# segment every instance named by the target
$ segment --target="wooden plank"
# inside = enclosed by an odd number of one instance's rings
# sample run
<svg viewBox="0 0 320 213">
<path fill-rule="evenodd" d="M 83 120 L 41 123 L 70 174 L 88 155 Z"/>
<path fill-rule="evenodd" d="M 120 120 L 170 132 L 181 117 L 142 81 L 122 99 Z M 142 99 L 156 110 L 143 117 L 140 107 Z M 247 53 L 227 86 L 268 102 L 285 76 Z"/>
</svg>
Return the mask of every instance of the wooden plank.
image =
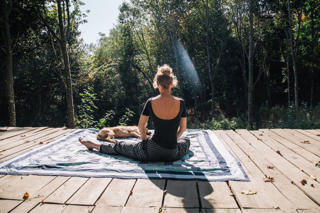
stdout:
<svg viewBox="0 0 320 213">
<path fill-rule="evenodd" d="M 315 136 L 320 138 L 320 136 L 317 135 L 320 135 L 320 131 L 318 130 L 313 129 L 311 130 L 304 130 L 314 135 Z"/>
<path fill-rule="evenodd" d="M 194 208 L 198 208 L 199 206 L 197 191 L 196 185 L 196 181 L 194 180 L 190 181 L 172 180 L 167 180 L 167 188 L 166 186 L 167 193 L 165 194 L 164 201 L 164 207 L 182 207 L 186 208 L 189 207 Z"/>
<path fill-rule="evenodd" d="M 315 175 L 316 177 L 320 177 L 320 170 L 316 167 L 314 165 L 313 161 L 310 161 L 299 155 L 295 152 L 289 149 L 280 143 L 279 143 L 266 135 L 261 132 L 263 131 L 252 131 L 251 133 L 256 137 L 262 140 L 266 145 L 270 147 L 270 149 L 274 150 L 275 152 L 280 151 L 280 154 L 281 152 L 283 158 L 295 165 L 297 168 L 296 167 L 297 172 L 302 172 L 298 169 L 303 169 L 303 172 L 306 173 L 310 176 L 311 175 Z M 319 157 L 314 161 L 318 162 L 320 159 Z M 308 153 L 306 157 L 310 157 Z"/>
<path fill-rule="evenodd" d="M 29 127 L 15 127 L 17 128 L 8 127 L 10 128 L 6 131 L 0 132 L 0 140 L 1 140 L 12 137 L 16 135 L 22 134 L 33 130 L 35 128 Z"/>
<path fill-rule="evenodd" d="M 281 156 L 271 149 L 266 145 L 258 140 L 250 133 L 246 130 L 236 130 L 242 138 L 246 140 L 251 141 L 251 146 L 258 152 L 262 155 L 267 159 L 285 176 L 290 180 L 294 181 L 295 185 L 311 198 L 319 205 L 320 203 L 320 184 L 312 179 L 307 175 L 302 172 L 296 172 L 296 167 L 288 161 L 284 160 Z M 299 182 L 305 178 L 308 184 L 303 185 Z M 311 187 L 310 184 L 314 184 L 314 187 Z"/>
<path fill-rule="evenodd" d="M 6 176 L 0 179 L 0 193 L 1 193 L 5 190 L 13 185 L 14 185 L 20 181 L 21 181 L 22 178 L 26 178 L 28 176 L 16 176 L 6 175 Z"/>
<path fill-rule="evenodd" d="M 17 128 L 20 128 L 18 127 L 11 127 L 7 126 L 9 127 L 4 126 L 2 127 L 0 127 L 0 135 L 1 133 L 1 132 L 5 132 L 9 130 L 10 127 L 10 130 Z"/>
<path fill-rule="evenodd" d="M 237 157 L 241 162 L 245 171 L 250 179 L 250 182 L 243 182 L 229 181 L 229 184 L 241 208 L 272 208 L 280 206 L 284 208 L 289 208 L 293 205 L 288 199 L 284 197 L 278 189 L 271 183 L 265 183 L 263 180 L 264 175 L 254 162 L 252 160 L 251 154 L 255 155 L 255 150 L 251 147 L 241 146 L 241 150 L 239 147 L 239 143 L 243 143 L 243 139 L 238 136 L 234 131 L 214 131 L 216 135 L 220 135 L 221 139 L 220 140 L 225 146 L 229 146 L 233 151 Z M 252 195 L 247 195 L 240 193 L 244 190 L 250 190 L 248 189 L 256 191 L 259 193 Z M 246 149 L 248 149 L 250 153 L 250 159 L 246 152 Z M 250 173 L 247 172 L 250 171 Z"/>
<path fill-rule="evenodd" d="M 299 129 L 295 130 L 295 131 L 307 136 L 307 137 L 311 138 L 316 141 L 319 142 L 318 145 L 320 142 L 320 137 L 308 131 L 304 130 L 297 130 Z M 320 134 L 319 132 L 318 134 Z"/>
<path fill-rule="evenodd" d="M 214 182 L 202 181 L 198 181 L 198 185 L 201 203 L 202 208 L 232 208 L 238 209 L 238 206 L 235 200 L 232 196 L 229 195 L 233 194 L 230 191 L 229 187 L 226 182 Z"/>
<path fill-rule="evenodd" d="M 202 209 L 201 212 L 204 213 L 241 213 L 241 210 L 239 209 Z M 260 209 L 257 211 L 256 212 L 260 213 L 260 210 L 262 209 Z"/>
<path fill-rule="evenodd" d="M 71 177 L 56 177 L 55 179 L 42 188 L 27 199 L 20 205 L 11 212 L 12 213 L 28 212 L 40 203 L 59 187 Z"/>
<path fill-rule="evenodd" d="M 9 144 L 17 142 L 28 139 L 29 138 L 36 135 L 37 134 L 38 134 L 43 131 L 49 130 L 49 128 L 47 127 L 38 127 L 40 128 L 36 128 L 26 133 L 19 135 L 6 139 L 1 140 L 0 142 L 0 146 L 1 146 L 5 144 Z"/>
<path fill-rule="evenodd" d="M 149 208 L 145 208 L 131 207 L 123 207 L 121 213 L 137 213 L 135 212 L 140 213 L 159 213 L 159 208 L 153 207 Z"/>
<path fill-rule="evenodd" d="M 320 147 L 314 144 L 309 144 L 301 143 L 301 139 L 294 136 L 281 129 L 272 129 L 270 130 L 279 136 L 303 148 L 320 157 L 320 150 L 319 152 Z M 271 137 L 273 137 L 272 135 Z"/>
<path fill-rule="evenodd" d="M 302 148 L 294 143 L 291 142 L 281 137 L 269 130 L 261 130 L 257 131 L 251 131 L 252 133 L 259 132 L 259 136 L 260 140 L 263 136 L 263 140 L 266 142 L 269 140 L 273 140 L 283 145 L 289 149 L 303 157 L 311 162 L 316 162 L 320 160 L 320 157 L 314 154 L 309 151 Z"/>
<path fill-rule="evenodd" d="M 22 202 L 23 201 L 11 200 L 0 200 L 0 204 L 1 208 L 0 209 L 0 213 L 6 213 L 13 209 L 14 208 Z"/>
<path fill-rule="evenodd" d="M 51 213 L 59 213 L 63 212 L 66 208 L 66 206 L 65 205 L 51 204 L 41 204 L 39 205 L 31 211 L 29 212 L 34 213 L 42 213 L 46 212 Z"/>
<path fill-rule="evenodd" d="M 279 213 L 283 212 L 288 213 L 296 213 L 296 211 L 294 210 L 289 211 L 285 210 L 287 211 L 283 211 L 280 209 L 247 209 L 243 210 L 243 213 Z"/>
<path fill-rule="evenodd" d="M 128 207 L 142 207 L 146 208 L 154 206 L 157 207 L 161 207 L 162 203 L 165 180 L 154 180 L 138 179 L 134 187 L 132 195 L 130 196 L 128 201 L 126 205 Z"/>
<path fill-rule="evenodd" d="M 161 209 L 163 210 L 162 213 L 199 213 L 199 208 L 166 208 L 168 207 Z"/>
<path fill-rule="evenodd" d="M 52 128 L 34 135 L 26 139 L 20 140 L 15 141 L 17 142 L 6 143 L 5 139 L 2 144 L 0 146 L 0 150 L 3 150 L 18 149 L 23 147 L 21 145 L 37 143 L 41 142 L 41 141 L 46 139 L 46 138 L 51 136 L 49 135 L 59 131 L 60 130 L 64 129 L 62 128 Z M 7 153 L 6 151 L 5 153 Z"/>
<path fill-rule="evenodd" d="M 307 141 L 311 142 L 309 143 L 314 143 L 315 145 L 320 146 L 320 140 L 319 142 L 317 137 L 316 139 L 317 136 L 314 136 L 314 135 L 303 130 L 295 129 L 284 129 L 282 130 L 294 136 L 295 137 L 300 139 L 300 142 Z M 313 138 L 314 137 L 316 138 Z"/>
<path fill-rule="evenodd" d="M 32 145 L 29 147 L 21 149 L 22 146 L 20 146 L 20 150 L 16 152 L 13 152 L 10 150 L 7 151 L 11 153 L 5 157 L 1 158 L 0 156 L 0 163 L 5 161 L 22 154 L 28 151 L 36 148 L 40 146 L 44 146 L 49 142 L 53 141 L 60 138 L 69 133 L 73 130 L 72 129 L 69 129 L 65 130 L 60 130 L 60 131 L 50 135 L 44 142 L 43 140 L 43 144 L 35 143 L 35 145 Z"/>
<path fill-rule="evenodd" d="M 113 213 L 121 213 L 121 212 L 123 208 L 124 207 L 118 207 L 102 206 L 97 206 L 93 209 L 92 213 L 110 213 L 108 212 Z"/>
<path fill-rule="evenodd" d="M 127 200 L 134 185 L 136 181 L 136 179 L 113 179 L 99 200 L 97 201 L 96 206 L 108 206 L 121 207 L 125 206 Z"/>
<path fill-rule="evenodd" d="M 63 204 L 89 179 L 87 178 L 72 177 L 66 182 L 62 185 L 52 194 L 47 198 L 44 201 L 47 203 L 59 203 Z"/>
<path fill-rule="evenodd" d="M 269 196 L 273 198 L 274 196 L 276 199 L 277 205 L 281 208 L 290 209 L 292 206 L 297 208 L 300 206 L 304 208 L 316 208 L 317 206 L 314 202 L 307 197 L 300 189 L 290 183 L 291 181 L 279 172 L 276 167 L 273 169 L 268 169 L 267 166 L 274 166 L 267 159 L 253 148 L 250 144 L 246 142 L 238 135 L 232 131 L 228 131 L 229 134 L 235 134 L 232 138 L 235 143 L 232 142 L 230 137 L 226 137 L 225 133 L 221 135 L 223 135 L 223 139 L 231 146 L 239 160 L 254 174 L 255 169 L 251 166 L 252 164 L 248 162 L 254 161 L 254 165 L 258 166 L 262 173 L 256 177 L 261 182 L 264 175 L 270 176 L 275 178 L 275 182 L 271 183 L 281 192 L 280 196 L 278 191 L 278 193 L 273 193 L 269 190 L 270 186 L 266 189 L 271 192 L 269 192 Z M 253 140 L 255 141 L 249 141 L 252 143 L 259 143 L 259 140 Z M 282 198 L 282 201 L 275 197 L 278 195 Z M 287 198 L 283 199 L 283 195 Z M 287 199 L 291 202 L 288 203 Z M 241 149 L 238 147 L 240 145 Z M 262 184 L 267 184 L 266 182 Z M 237 144 L 238 146 L 234 145 Z M 248 154 L 250 157 L 249 159 Z"/>
<path fill-rule="evenodd" d="M 34 196 L 35 191 L 36 192 L 44 186 L 55 178 L 54 176 L 27 176 L 22 178 L 14 184 L 9 187 L 8 187 L 0 192 L 0 198 L 11 199 L 23 199 L 24 194 L 28 191 L 29 196 Z"/>
<path fill-rule="evenodd" d="M 298 213 L 313 213 L 316 211 L 312 210 L 297 210 Z"/>
<path fill-rule="evenodd" d="M 62 212 L 65 213 L 90 213 L 94 207 L 95 206 L 80 206 L 68 205 L 64 211 Z"/>
<path fill-rule="evenodd" d="M 112 179 L 110 178 L 90 178 L 67 202 L 67 204 L 89 205 L 94 205 L 94 204 L 103 192 Z"/>
</svg>

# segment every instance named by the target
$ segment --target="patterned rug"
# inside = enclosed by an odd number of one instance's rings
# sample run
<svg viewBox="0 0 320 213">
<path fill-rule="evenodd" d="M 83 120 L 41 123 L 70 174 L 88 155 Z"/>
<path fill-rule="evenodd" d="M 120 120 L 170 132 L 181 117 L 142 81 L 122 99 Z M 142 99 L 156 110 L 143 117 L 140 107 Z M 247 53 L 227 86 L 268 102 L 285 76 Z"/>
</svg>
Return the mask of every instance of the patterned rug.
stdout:
<svg viewBox="0 0 320 213">
<path fill-rule="evenodd" d="M 98 143 L 109 143 L 96 140 L 97 129 L 78 129 L 55 141 L 30 151 L 0 164 L 0 174 L 23 175 L 29 174 L 38 175 L 70 176 L 85 177 L 102 177 L 123 178 L 164 179 L 195 179 L 213 181 L 225 181 L 229 180 L 244 181 L 250 181 L 242 168 L 240 162 L 230 153 L 226 149 L 213 132 L 209 130 L 186 130 L 183 135 L 189 137 L 191 141 L 191 145 L 187 154 L 180 160 L 172 162 L 142 162 L 133 160 L 124 156 L 103 154 L 97 151 L 90 151 L 78 141 L 79 136 Z M 122 140 L 138 142 L 142 140 L 135 138 L 120 139 Z"/>
</svg>

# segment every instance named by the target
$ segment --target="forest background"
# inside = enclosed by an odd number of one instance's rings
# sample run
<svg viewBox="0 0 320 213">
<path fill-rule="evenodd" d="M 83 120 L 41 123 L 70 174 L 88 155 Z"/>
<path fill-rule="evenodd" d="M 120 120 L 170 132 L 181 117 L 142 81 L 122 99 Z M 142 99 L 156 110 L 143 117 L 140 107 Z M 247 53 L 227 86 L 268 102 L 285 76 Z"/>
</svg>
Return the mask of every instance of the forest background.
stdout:
<svg viewBox="0 0 320 213">
<path fill-rule="evenodd" d="M 181 97 L 186 101 L 188 117 L 188 128 L 225 129 L 246 128 L 250 129 L 267 128 L 320 128 L 320 76 L 319 72 L 320 54 L 320 1 L 316 0 L 162 0 L 133 0 L 122 3 L 117 23 L 107 36 L 101 33 L 98 44 L 86 45 L 80 37 L 79 25 L 86 23 L 86 12 L 80 11 L 81 0 L 0 0 L 1 5 L 0 18 L 0 77 L 0 126 L 42 126 L 80 128 L 126 125 L 137 125 L 143 105 L 149 97 L 157 95 L 158 91 L 151 86 L 158 65 L 169 64 L 178 78 L 179 86 L 173 90 L 173 95 Z"/>
</svg>

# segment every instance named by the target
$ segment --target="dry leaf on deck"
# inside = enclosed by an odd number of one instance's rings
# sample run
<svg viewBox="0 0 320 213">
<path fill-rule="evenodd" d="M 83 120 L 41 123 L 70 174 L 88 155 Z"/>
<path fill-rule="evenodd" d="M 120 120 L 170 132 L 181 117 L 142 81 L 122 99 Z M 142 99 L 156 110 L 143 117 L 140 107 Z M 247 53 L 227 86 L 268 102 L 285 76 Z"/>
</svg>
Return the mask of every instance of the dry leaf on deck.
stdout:
<svg viewBox="0 0 320 213">
<path fill-rule="evenodd" d="M 304 178 L 301 182 L 302 185 L 306 184 L 307 182 Z"/>
<path fill-rule="evenodd" d="M 268 169 L 273 169 L 275 168 L 271 166 L 267 166 Z"/>
<path fill-rule="evenodd" d="M 41 144 L 43 144 L 43 142 L 38 143 Z"/>
<path fill-rule="evenodd" d="M 249 195 L 257 194 L 257 191 L 251 190 L 244 190 L 240 193 L 242 194 Z"/>
<path fill-rule="evenodd" d="M 266 182 L 273 182 L 274 181 L 274 177 L 267 177 L 263 179 L 265 183 Z"/>
<path fill-rule="evenodd" d="M 23 199 L 25 199 L 29 198 L 29 196 L 28 192 L 26 192 L 23 197 Z"/>
<path fill-rule="evenodd" d="M 311 143 L 307 140 L 305 141 L 299 142 L 302 143 L 309 144 Z"/>
</svg>

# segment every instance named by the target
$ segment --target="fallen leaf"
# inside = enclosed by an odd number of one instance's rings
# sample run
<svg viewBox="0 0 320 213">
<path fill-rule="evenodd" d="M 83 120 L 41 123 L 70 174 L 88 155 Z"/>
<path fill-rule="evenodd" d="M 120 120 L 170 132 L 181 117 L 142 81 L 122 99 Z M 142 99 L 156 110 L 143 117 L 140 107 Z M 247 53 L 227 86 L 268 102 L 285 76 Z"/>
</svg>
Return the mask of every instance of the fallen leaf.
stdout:
<svg viewBox="0 0 320 213">
<path fill-rule="evenodd" d="M 263 134 L 259 134 L 259 136 L 263 136 Z"/>
<path fill-rule="evenodd" d="M 3 152 L 6 151 L 4 148 Z"/>
<path fill-rule="evenodd" d="M 317 179 L 316 176 L 312 175 L 310 175 L 311 178 L 315 180 Z"/>
<path fill-rule="evenodd" d="M 275 152 L 282 156 L 281 152 L 279 150 L 277 151 Z"/>
<path fill-rule="evenodd" d="M 312 188 L 313 186 L 314 188 L 314 184 L 310 184 Z"/>
<path fill-rule="evenodd" d="M 29 198 L 29 196 L 28 192 L 26 192 L 23 197 L 23 199 L 25 199 Z"/>
<path fill-rule="evenodd" d="M 38 143 L 41 144 L 43 144 L 43 142 Z"/>
<path fill-rule="evenodd" d="M 251 190 L 244 190 L 240 193 L 247 195 L 250 195 L 257 194 L 257 191 Z"/>
<path fill-rule="evenodd" d="M 259 138 L 256 139 L 261 141 L 261 139 Z"/>
<path fill-rule="evenodd" d="M 274 181 L 274 177 L 267 177 L 263 179 L 265 183 L 266 182 L 273 182 Z"/>
<path fill-rule="evenodd" d="M 305 185 L 307 182 L 304 178 L 301 182 L 302 185 Z"/>
<path fill-rule="evenodd" d="M 45 203 L 43 199 L 40 201 L 44 204 Z"/>
<path fill-rule="evenodd" d="M 319 136 L 320 136 L 320 134 L 316 135 Z"/>
<path fill-rule="evenodd" d="M 300 143 L 310 144 L 310 142 L 308 141 L 303 141 L 301 142 Z"/>
<path fill-rule="evenodd" d="M 273 169 L 275 168 L 271 166 L 267 166 L 268 169 Z"/>
</svg>

